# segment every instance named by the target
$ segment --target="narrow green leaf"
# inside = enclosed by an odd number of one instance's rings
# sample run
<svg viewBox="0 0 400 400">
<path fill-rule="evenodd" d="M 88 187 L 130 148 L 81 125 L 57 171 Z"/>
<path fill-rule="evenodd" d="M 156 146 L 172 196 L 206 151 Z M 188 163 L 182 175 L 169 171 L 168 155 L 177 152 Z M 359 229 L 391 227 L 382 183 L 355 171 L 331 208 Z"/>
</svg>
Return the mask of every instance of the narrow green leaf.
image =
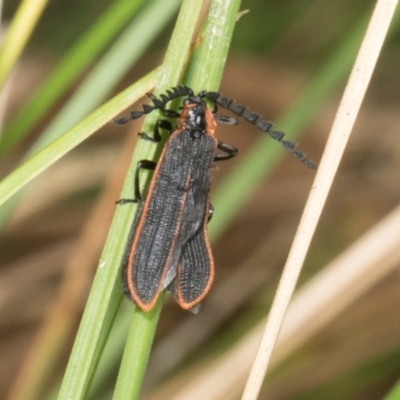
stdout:
<svg viewBox="0 0 400 400">
<path fill-rule="evenodd" d="M 68 52 L 53 73 L 47 78 L 29 101 L 25 105 L 11 123 L 6 125 L 3 135 L 0 141 L 0 157 L 12 149 L 29 131 L 49 109 L 65 92 L 65 91 L 71 84 L 98 55 L 121 29 L 132 17 L 144 0 L 134 0 L 130 1 L 120 0 L 113 3 L 110 7 L 104 14 Z"/>
<path fill-rule="evenodd" d="M 104 332 L 108 333 L 120 299 L 122 295 L 120 286 L 119 271 L 120 262 L 125 246 L 125 241 L 128 235 L 135 207 L 118 207 L 112 223 L 99 266 L 77 336 L 60 392 L 59 399 L 80 399 L 85 397 L 96 364 L 106 338 Z M 164 63 L 158 76 L 158 87 L 163 89 L 177 83 L 183 67 L 196 21 L 202 4 L 202 0 L 184 0 L 171 43 L 174 43 L 173 50 L 169 47 Z M 140 141 L 138 148 L 135 152 L 131 168 L 124 185 L 123 196 L 129 198 L 132 188 L 132 174 L 138 159 L 150 158 L 142 155 L 155 153 L 154 145 Z M 127 373 L 141 376 L 146 364 L 140 361 L 137 371 L 121 372 L 120 377 Z M 147 343 L 143 341 L 143 354 L 148 353 L 153 338 L 148 338 Z M 124 378 L 119 378 L 119 382 L 126 382 Z M 130 395 L 125 392 L 126 399 Z M 157 322 L 153 321 L 154 327 Z M 136 328 L 141 330 L 140 325 Z"/>
<path fill-rule="evenodd" d="M 394 387 L 383 399 L 384 400 L 399 400 L 400 398 L 400 382 L 398 382 Z"/>
<path fill-rule="evenodd" d="M 169 0 L 167 7 L 164 0 L 154 0 L 146 5 L 104 56 L 96 64 L 90 74 L 80 86 L 60 112 L 41 136 L 30 153 L 37 151 L 77 123 L 102 102 L 124 75 L 134 64 L 165 27 L 179 7 L 181 0 Z M 142 39 L 137 40 L 138 36 Z"/>
<path fill-rule="evenodd" d="M 219 86 L 223 73 L 230 45 L 241 1 L 233 0 L 235 1 L 214 1 L 212 2 L 209 14 L 201 35 L 200 45 L 194 55 L 191 65 L 192 67 L 186 79 L 187 84 L 195 90 L 217 90 Z"/>
<path fill-rule="evenodd" d="M 162 294 L 159 300 L 153 309 L 149 312 L 143 312 L 137 307 L 133 309 L 133 315 L 121 365 L 117 383 L 113 398 L 115 400 L 124 399 L 128 398 L 132 400 L 138 398 L 140 391 L 143 378 L 143 372 L 147 364 L 149 356 L 149 347 L 151 347 L 162 307 L 164 295 Z"/>
<path fill-rule="evenodd" d="M 96 65 L 88 76 L 49 126 L 41 135 L 29 151 L 27 156 L 31 156 L 53 141 L 63 133 L 76 124 L 97 106 L 108 94 L 116 84 L 165 26 L 180 5 L 180 0 L 171 0 L 166 7 L 164 0 L 155 0 L 144 7 L 140 14 L 130 25 Z M 138 8 L 128 9 L 125 4 L 122 8 L 121 3 L 130 4 L 130 2 L 123 2 L 119 1 L 118 8 L 111 9 L 95 26 L 105 27 L 99 36 L 107 42 L 110 35 L 105 36 L 104 31 L 110 34 L 110 28 L 106 23 L 111 24 L 113 34 L 122 21 L 116 20 L 117 16 L 125 22 L 127 16 Z M 24 193 L 22 190 L 18 195 L 6 203 L 0 210 L 0 228 L 12 213 Z M 82 43 L 86 46 L 78 46 L 76 52 L 72 51 L 70 57 L 78 57 L 77 65 L 81 65 L 81 48 L 86 49 L 87 43 L 92 44 L 95 49 L 100 48 L 100 44 L 95 43 L 90 30 L 87 40 Z M 64 82 L 64 75 L 55 72 L 50 81 L 49 86 L 44 87 L 52 87 L 52 79 L 61 78 L 57 82 Z M 145 30 L 147 34 L 139 43 L 132 47 L 136 40 Z M 26 123 L 23 115 L 16 127 Z M 17 138 L 19 129 L 15 131 L 11 130 L 12 137 Z M 57 71 L 64 70 L 63 65 L 69 66 L 68 59 Z M 43 99 L 35 97 L 38 105 L 43 104 Z M 7 146 L 7 140 L 3 143 L 3 151 Z M 37 114 L 28 112 L 28 116 Z M 92 50 L 92 55 L 97 54 Z"/>
<path fill-rule="evenodd" d="M 155 70 L 92 113 L 78 124 L 25 162 L 13 172 L 0 182 L 0 205 L 2 204 L 20 189 L 43 171 L 105 124 L 110 122 L 115 116 L 139 98 L 153 87 L 159 70 Z"/>
<path fill-rule="evenodd" d="M 161 311 L 163 296 L 160 296 L 154 309 L 149 314 L 136 307 L 134 316 L 128 337 L 113 399 L 121 399 L 125 398 L 136 399 L 140 391 L 140 387 L 146 367 L 158 319 Z M 189 52 L 191 42 L 203 1 L 184 0 L 178 18 L 161 70 L 156 93 L 162 92 L 178 83 Z M 154 144 L 141 142 L 134 155 L 122 194 L 122 198 L 131 198 L 133 177 L 137 162 L 141 159 L 153 159 L 160 150 Z M 157 117 L 154 113 L 146 118 L 143 131 L 150 131 Z M 124 244 L 130 230 L 125 228 L 122 232 L 119 227 L 118 229 L 122 234 L 115 232 L 121 239 Z M 103 254 L 107 258 L 108 244 L 114 236 L 112 227 Z M 115 257 L 118 266 L 122 257 L 122 252 Z M 127 221 L 132 221 L 132 216 Z"/>
</svg>

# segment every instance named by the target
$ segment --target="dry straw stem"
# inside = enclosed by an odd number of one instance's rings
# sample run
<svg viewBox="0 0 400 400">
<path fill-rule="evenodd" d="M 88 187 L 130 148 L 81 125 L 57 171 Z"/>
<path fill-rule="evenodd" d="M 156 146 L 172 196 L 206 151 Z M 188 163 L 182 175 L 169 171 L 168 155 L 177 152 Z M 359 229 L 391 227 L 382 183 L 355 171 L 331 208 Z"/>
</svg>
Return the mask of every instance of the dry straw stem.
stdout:
<svg viewBox="0 0 400 400">
<path fill-rule="evenodd" d="M 313 335 L 324 327 L 364 293 L 382 279 L 398 267 L 400 260 L 400 205 L 398 207 L 366 233 L 351 246 L 328 265 L 296 294 L 289 308 L 272 357 L 273 362 L 281 360 L 302 345 Z"/>
<path fill-rule="evenodd" d="M 375 8 L 339 107 L 317 175 L 308 200 L 281 278 L 269 315 L 260 345 L 243 394 L 242 400 L 253 400 L 257 398 L 281 327 L 310 243 L 345 148 L 369 83 L 397 4 L 397 0 L 379 0 Z"/>
<path fill-rule="evenodd" d="M 2 88 L 6 80 L 22 52 L 38 20 L 47 4 L 48 0 L 24 0 L 19 7 L 18 10 L 8 31 L 4 42 L 0 51 L 0 88 Z"/>
<path fill-rule="evenodd" d="M 271 360 L 273 364 L 277 364 L 296 350 L 318 332 L 328 325 L 333 319 L 370 288 L 397 267 L 400 260 L 400 206 L 399 206 L 328 265 L 296 294 L 289 308 Z M 173 382 L 175 387 L 184 386 L 170 399 L 177 400 L 190 398 L 192 400 L 202 399 L 203 393 L 207 390 L 207 400 L 231 399 L 237 398 L 237 394 L 251 365 L 264 325 L 260 323 L 231 349 L 229 353 L 221 358 L 211 366 L 202 369 L 203 373 L 199 371 L 188 371 L 192 378 L 190 385 L 185 383 L 189 380 L 186 374 Z M 163 398 L 167 388 L 163 387 L 150 399 L 155 400 Z"/>
</svg>

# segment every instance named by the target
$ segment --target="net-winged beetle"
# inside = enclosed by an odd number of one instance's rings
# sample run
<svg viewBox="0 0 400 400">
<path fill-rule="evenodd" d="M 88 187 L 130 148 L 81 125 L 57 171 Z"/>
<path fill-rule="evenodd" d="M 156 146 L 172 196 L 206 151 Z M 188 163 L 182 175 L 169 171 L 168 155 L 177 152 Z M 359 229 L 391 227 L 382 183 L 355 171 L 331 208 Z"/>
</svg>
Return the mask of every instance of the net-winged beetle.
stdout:
<svg viewBox="0 0 400 400">
<path fill-rule="evenodd" d="M 126 295 L 145 311 L 150 311 L 157 301 L 159 293 L 166 288 L 170 290 L 176 300 L 183 309 L 197 312 L 200 303 L 209 291 L 214 275 L 214 264 L 207 232 L 207 224 L 212 214 L 213 209 L 209 199 L 212 165 L 214 161 L 224 161 L 237 155 L 237 149 L 230 145 L 217 140 L 214 134 L 217 123 L 228 124 L 237 124 L 237 119 L 217 114 L 217 107 L 221 106 L 253 124 L 279 142 L 298 159 L 309 168 L 316 168 L 315 164 L 306 158 L 304 153 L 296 151 L 294 143 L 284 140 L 282 132 L 271 130 L 273 123 L 260 119 L 259 113 L 247 112 L 245 106 L 237 104 L 215 92 L 200 91 L 196 96 L 192 90 L 185 86 L 176 86 L 159 97 L 147 94 L 154 105 L 143 105 L 143 111 L 133 111 L 129 117 L 123 117 L 113 121 L 118 124 L 123 124 L 149 113 L 159 108 L 167 118 L 178 118 L 177 128 L 173 128 L 170 122 L 164 119 L 157 120 L 152 137 L 143 132 L 139 134 L 144 139 L 159 143 L 161 139 L 160 128 L 169 131 L 170 137 L 165 146 L 158 163 L 147 160 L 139 161 L 136 168 L 134 185 L 135 199 L 122 199 L 117 203 L 139 202 L 139 209 L 130 234 L 123 261 L 123 287 Z M 139 185 L 139 173 L 141 169 L 155 170 L 145 198 L 141 195 Z M 185 96 L 181 113 L 165 108 L 166 104 L 181 96 Z M 214 110 L 208 109 L 204 98 L 214 104 Z"/>
</svg>

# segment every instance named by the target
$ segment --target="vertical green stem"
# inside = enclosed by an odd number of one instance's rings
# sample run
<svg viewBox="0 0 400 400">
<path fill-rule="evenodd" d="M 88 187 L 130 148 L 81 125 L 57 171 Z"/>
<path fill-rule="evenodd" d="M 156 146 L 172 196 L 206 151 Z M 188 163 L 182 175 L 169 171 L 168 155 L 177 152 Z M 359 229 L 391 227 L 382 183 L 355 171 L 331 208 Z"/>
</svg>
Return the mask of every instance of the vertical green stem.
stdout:
<svg viewBox="0 0 400 400">
<path fill-rule="evenodd" d="M 126 345 L 113 399 L 131 398 L 136 399 L 140 391 L 140 385 L 146 368 L 155 330 L 162 306 L 163 296 L 160 296 L 155 307 L 151 312 L 147 313 L 136 307 L 134 311 L 133 318 Z M 189 51 L 194 31 L 202 4 L 202 0 L 185 0 L 182 5 L 174 31 L 160 72 L 157 86 L 155 92 L 162 92 L 179 82 Z M 122 194 L 123 198 L 131 198 L 133 177 L 137 162 L 141 159 L 154 159 L 158 147 L 145 141 L 140 141 L 132 161 Z M 150 131 L 158 115 L 149 115 L 145 121 L 143 131 Z M 116 219 L 119 213 L 132 214 L 124 220 L 132 221 L 135 216 L 131 215 L 136 211 L 131 206 L 131 211 L 126 208 L 117 212 Z M 127 238 L 129 229 L 126 229 L 123 237 Z M 107 253 L 107 241 L 104 253 Z M 114 230 L 110 229 L 110 237 Z M 117 259 L 121 260 L 122 255 Z"/>
<path fill-rule="evenodd" d="M 113 398 L 116 400 L 125 398 L 134 399 L 138 398 L 140 391 L 144 373 L 148 361 L 151 344 L 152 344 L 158 321 L 163 305 L 164 293 L 162 293 L 159 300 L 150 312 L 144 312 L 136 308 L 134 311 L 121 365 L 120 370 Z"/>
<path fill-rule="evenodd" d="M 203 39 L 196 55 L 196 62 L 191 64 L 193 77 L 187 81 L 196 90 L 202 87 L 213 88 L 218 87 L 223 71 L 240 1 L 236 0 L 219 0 L 212 3 L 207 21 L 203 30 Z M 155 308 L 148 315 L 136 307 L 123 358 L 115 392 L 114 399 L 128 398 L 133 399 L 137 398 L 149 355 L 156 326 L 160 312 L 163 296 L 160 297 Z M 176 59 L 186 54 L 182 50 L 182 46 L 175 43 L 179 32 L 177 28 L 172 38 L 164 63 L 164 71 L 165 77 L 161 75 L 157 89 L 158 93 L 178 82 L 172 79 L 179 79 L 181 70 L 176 74 L 177 69 L 173 66 Z M 151 124 L 154 124 L 154 119 L 147 118 L 145 126 L 150 129 Z M 131 175 L 135 171 L 136 160 L 146 158 L 142 156 L 134 161 L 131 170 Z M 182 9 L 182 24 L 191 14 L 184 14 Z M 128 178 L 128 183 L 132 191 L 133 176 Z M 204 77 L 201 71 L 206 71 Z M 148 145 L 143 142 L 143 146 Z M 147 332 L 147 336 L 142 333 Z"/>
<path fill-rule="evenodd" d="M 212 2 L 209 14 L 201 35 L 200 45 L 196 54 L 195 54 L 192 72 L 188 77 L 188 84 L 195 90 L 216 90 L 219 86 L 223 73 L 237 17 L 241 1 L 237 0 L 222 0 Z"/>
</svg>

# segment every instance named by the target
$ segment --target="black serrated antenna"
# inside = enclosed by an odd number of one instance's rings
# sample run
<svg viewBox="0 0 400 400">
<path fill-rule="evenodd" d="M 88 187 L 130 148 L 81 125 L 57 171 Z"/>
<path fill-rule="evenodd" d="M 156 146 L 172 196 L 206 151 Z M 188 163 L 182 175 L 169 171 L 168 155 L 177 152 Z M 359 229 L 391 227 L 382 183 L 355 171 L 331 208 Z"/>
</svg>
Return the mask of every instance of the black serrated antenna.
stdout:
<svg viewBox="0 0 400 400">
<path fill-rule="evenodd" d="M 274 124 L 272 122 L 265 120 L 260 120 L 261 115 L 253 112 L 245 112 L 248 108 L 243 105 L 237 104 L 231 99 L 223 97 L 217 92 L 209 92 L 203 91 L 199 93 L 199 97 L 204 97 L 224 108 L 229 110 L 257 127 L 262 131 L 270 135 L 275 140 L 281 143 L 283 147 L 299 160 L 307 167 L 315 170 L 318 166 L 313 162 L 306 158 L 305 153 L 295 150 L 296 144 L 292 142 L 282 139 L 285 135 L 284 132 L 271 130 Z"/>
<path fill-rule="evenodd" d="M 124 124 L 132 120 L 137 119 L 146 114 L 148 114 L 157 109 L 164 109 L 165 105 L 169 102 L 179 97 L 186 96 L 192 96 L 194 92 L 190 88 L 182 85 L 174 87 L 166 91 L 166 94 L 161 94 L 159 98 L 150 93 L 147 94 L 151 101 L 152 101 L 153 105 L 142 104 L 143 111 L 130 111 L 130 117 L 122 117 L 114 120 L 113 123 L 118 124 Z"/>
</svg>

